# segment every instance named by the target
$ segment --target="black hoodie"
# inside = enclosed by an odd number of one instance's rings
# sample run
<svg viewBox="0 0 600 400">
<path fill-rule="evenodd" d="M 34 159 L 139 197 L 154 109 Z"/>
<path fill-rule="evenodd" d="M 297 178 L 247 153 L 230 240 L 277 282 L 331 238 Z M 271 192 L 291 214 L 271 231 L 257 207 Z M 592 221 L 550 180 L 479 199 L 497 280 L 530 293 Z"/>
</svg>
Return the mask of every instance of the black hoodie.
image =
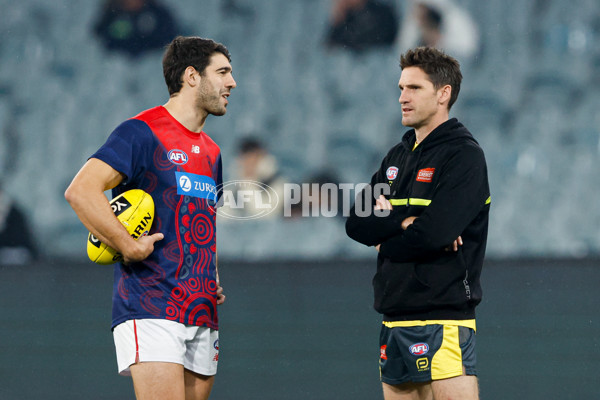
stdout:
<svg viewBox="0 0 600 400">
<path fill-rule="evenodd" d="M 372 178 L 371 187 L 381 183 L 389 184 L 389 193 L 387 197 L 393 205 L 392 213 L 384 217 L 373 214 L 364 217 L 358 216 L 354 206 L 346 223 L 347 234 L 353 239 L 368 246 L 381 245 L 377 261 L 377 272 L 373 280 L 376 310 L 384 315 L 384 320 L 462 320 L 475 318 L 475 307 L 481 300 L 480 276 L 486 247 L 490 198 L 486 164 L 483 151 L 468 130 L 455 119 L 450 119 L 433 130 L 414 151 L 415 130 L 408 131 L 400 143 L 391 149 Z M 410 216 L 419 217 L 404 231 L 401 227 L 401 221 Z M 447 249 L 461 235 L 464 244 L 456 252 Z M 369 189 L 361 193 L 363 204 L 368 204 Z"/>
</svg>

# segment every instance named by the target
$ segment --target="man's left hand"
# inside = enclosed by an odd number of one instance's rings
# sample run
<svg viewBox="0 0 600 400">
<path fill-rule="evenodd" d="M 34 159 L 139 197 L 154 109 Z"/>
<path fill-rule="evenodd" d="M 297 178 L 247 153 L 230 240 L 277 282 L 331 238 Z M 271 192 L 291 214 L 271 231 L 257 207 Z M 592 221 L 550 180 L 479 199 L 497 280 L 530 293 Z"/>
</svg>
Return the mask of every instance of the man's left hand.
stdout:
<svg viewBox="0 0 600 400">
<path fill-rule="evenodd" d="M 216 291 L 217 297 L 217 305 L 220 305 L 224 303 L 226 299 L 226 297 L 223 293 L 223 289 L 221 285 L 220 286 L 220 281 L 217 275 L 217 281 L 216 279 L 217 287 L 217 293 Z"/>
</svg>

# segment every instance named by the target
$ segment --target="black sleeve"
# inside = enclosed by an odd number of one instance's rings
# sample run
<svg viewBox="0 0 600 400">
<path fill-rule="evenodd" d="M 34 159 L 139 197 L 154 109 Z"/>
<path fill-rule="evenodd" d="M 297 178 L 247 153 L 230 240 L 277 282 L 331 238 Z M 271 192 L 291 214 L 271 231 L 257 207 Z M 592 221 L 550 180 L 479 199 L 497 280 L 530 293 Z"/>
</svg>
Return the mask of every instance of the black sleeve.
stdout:
<svg viewBox="0 0 600 400">
<path fill-rule="evenodd" d="M 387 239 L 402 232 L 401 225 L 400 213 L 393 210 L 390 212 L 385 210 L 377 211 L 373 211 L 375 203 L 375 197 L 373 194 L 372 185 L 369 185 L 358 194 L 356 202 L 351 209 L 345 226 L 347 235 L 354 240 L 368 246 L 374 246 L 380 244 Z"/>
<path fill-rule="evenodd" d="M 387 185 L 385 178 L 385 167 L 389 152 L 382 162 L 381 167 L 372 177 L 370 185 L 366 186 L 357 196 L 356 201 L 351 210 L 345 226 L 347 235 L 354 240 L 368 246 L 380 245 L 383 241 L 391 237 L 402 233 L 401 224 L 403 218 L 396 208 L 390 212 L 378 211 L 373 211 L 378 193 L 374 193 L 373 189 L 377 183 L 383 183 Z"/>
<path fill-rule="evenodd" d="M 400 235 L 395 236 L 383 242 L 380 248 L 380 254 L 394 262 L 410 262 L 426 256 L 432 252 L 441 251 L 455 241 L 486 204 L 489 197 L 489 187 L 487 179 L 487 169 L 483 153 L 480 148 L 474 146 L 464 148 L 453 155 L 446 164 L 438 186 L 433 195 L 431 203 L 415 221 Z"/>
</svg>

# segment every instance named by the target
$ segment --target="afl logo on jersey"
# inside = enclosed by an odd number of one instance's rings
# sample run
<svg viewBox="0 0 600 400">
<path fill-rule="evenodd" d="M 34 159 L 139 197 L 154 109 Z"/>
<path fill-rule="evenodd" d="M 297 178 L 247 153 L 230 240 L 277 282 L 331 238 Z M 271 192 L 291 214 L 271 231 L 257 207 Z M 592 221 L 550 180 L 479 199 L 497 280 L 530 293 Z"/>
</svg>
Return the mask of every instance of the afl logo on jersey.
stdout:
<svg viewBox="0 0 600 400">
<path fill-rule="evenodd" d="M 386 175 L 388 180 L 393 180 L 397 177 L 398 173 L 398 168 L 394 166 L 387 168 Z"/>
<path fill-rule="evenodd" d="M 411 354 L 416 355 L 423 355 L 428 353 L 429 349 L 429 345 L 426 343 L 416 343 L 409 347 L 409 350 Z"/>
<path fill-rule="evenodd" d="M 188 162 L 188 158 L 187 154 L 183 151 L 178 149 L 174 149 L 169 151 L 167 156 L 169 161 L 174 164 L 179 165 L 183 165 L 187 163 Z"/>
</svg>

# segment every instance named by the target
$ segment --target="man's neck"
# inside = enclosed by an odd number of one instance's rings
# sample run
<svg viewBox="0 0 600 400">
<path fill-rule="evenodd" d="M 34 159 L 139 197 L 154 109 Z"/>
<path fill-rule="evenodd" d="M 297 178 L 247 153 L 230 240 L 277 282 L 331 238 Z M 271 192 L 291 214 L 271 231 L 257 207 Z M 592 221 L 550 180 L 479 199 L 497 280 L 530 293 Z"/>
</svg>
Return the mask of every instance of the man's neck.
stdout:
<svg viewBox="0 0 600 400">
<path fill-rule="evenodd" d="M 416 143 L 420 144 L 424 140 L 425 140 L 428 135 L 439 126 L 450 119 L 448 114 L 444 114 L 437 118 L 433 119 L 426 125 L 416 128 L 415 129 L 416 139 Z"/>
<path fill-rule="evenodd" d="M 207 117 L 207 114 L 198 110 L 192 106 L 194 103 L 193 99 L 185 99 L 183 95 L 180 94 L 170 98 L 164 106 L 167 111 L 180 123 L 190 131 L 198 133 L 202 131 Z"/>
</svg>

